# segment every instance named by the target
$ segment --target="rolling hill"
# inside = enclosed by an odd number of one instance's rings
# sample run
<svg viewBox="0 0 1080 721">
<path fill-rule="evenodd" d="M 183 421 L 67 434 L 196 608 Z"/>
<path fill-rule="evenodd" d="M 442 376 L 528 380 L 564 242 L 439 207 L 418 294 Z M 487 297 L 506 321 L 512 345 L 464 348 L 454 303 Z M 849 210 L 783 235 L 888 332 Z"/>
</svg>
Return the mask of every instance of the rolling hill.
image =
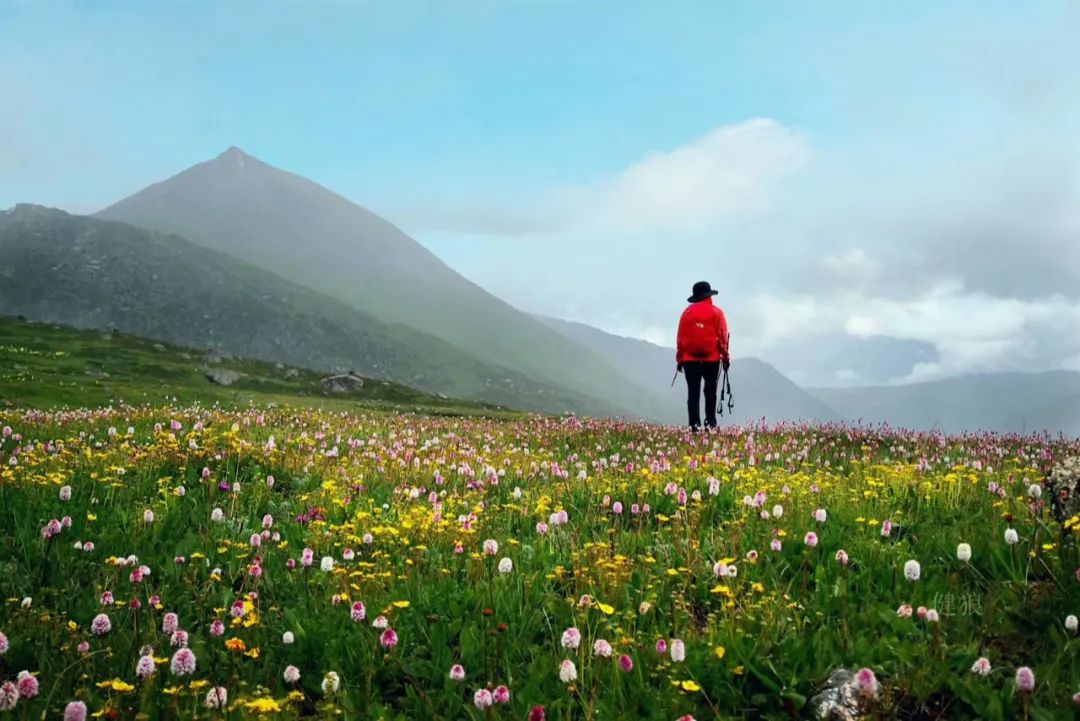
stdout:
<svg viewBox="0 0 1080 721">
<path fill-rule="evenodd" d="M 1080 373 L 1071 371 L 1054 371 L 1042 373 L 1005 373 L 978 375 L 905 385 L 852 388 L 820 388 L 809 391 L 838 411 L 845 420 L 872 423 L 888 422 L 892 425 L 916 429 L 938 428 L 950 432 L 981 429 L 1005 432 L 1059 431 L 1071 435 L 1080 435 Z"/>
<path fill-rule="evenodd" d="M 395 381 L 431 392 L 522 409 L 620 414 L 624 410 L 582 394 L 569 392 L 494 363 L 481 361 L 446 342 L 404 326 L 383 323 L 350 306 L 231 257 L 172 235 L 159 234 L 121 223 L 77 216 L 38 206 L 22 205 L 0 214 L 0 313 L 88 328 L 112 329 L 187 346 L 219 350 L 250 358 L 322 370 L 353 370 L 366 376 Z"/>
<path fill-rule="evenodd" d="M 601 358 L 468 281 L 391 223 L 308 179 L 271 166 L 233 147 L 218 156 L 144 189 L 99 212 L 98 217 L 181 236 L 203 246 L 215 249 L 338 299 L 381 321 L 401 324 L 438 337 L 473 358 L 507 367 L 571 395 L 598 396 L 609 405 L 645 414 L 640 393 Z M 458 387 L 470 398 L 486 389 L 483 377 L 461 378 Z M 600 411 L 600 405 L 587 404 L 590 409 Z"/>
<path fill-rule="evenodd" d="M 669 387 L 674 369 L 674 349 L 635 339 L 614 335 L 585 324 L 538 316 L 542 322 L 600 355 L 616 366 L 634 383 L 663 397 L 663 420 L 674 423 L 685 423 L 685 385 L 681 377 L 673 389 Z M 724 418 L 728 421 L 740 422 L 763 419 L 770 421 L 793 420 L 839 420 L 838 414 L 821 401 L 800 388 L 769 364 L 756 358 L 735 358 L 732 363 L 730 377 L 736 400 L 734 414 Z"/>
<path fill-rule="evenodd" d="M 85 330 L 0 316 L 0 407 L 35 408 L 85 408 L 170 402 L 243 406 L 253 403 L 354 410 L 359 407 L 390 412 L 415 412 L 434 414 L 509 416 L 514 414 L 494 406 L 440 397 L 389 381 L 349 377 L 346 381 L 307 369 L 214 354 L 111 331 Z"/>
</svg>

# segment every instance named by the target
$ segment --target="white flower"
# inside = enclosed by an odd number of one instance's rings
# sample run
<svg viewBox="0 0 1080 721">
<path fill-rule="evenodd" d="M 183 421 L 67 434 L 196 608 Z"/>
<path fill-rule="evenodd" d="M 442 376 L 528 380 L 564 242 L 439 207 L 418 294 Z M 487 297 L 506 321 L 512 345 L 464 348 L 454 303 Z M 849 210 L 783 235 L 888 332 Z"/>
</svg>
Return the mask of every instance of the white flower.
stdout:
<svg viewBox="0 0 1080 721">
<path fill-rule="evenodd" d="M 776 504 L 772 510 L 772 516 L 775 518 L 779 518 L 783 516 L 784 509 L 781 504 Z"/>
<path fill-rule="evenodd" d="M 958 559 L 962 562 L 969 562 L 972 554 L 971 547 L 968 543 L 958 543 L 956 554 Z"/>
<path fill-rule="evenodd" d="M 493 539 L 488 539 L 483 542 L 483 550 L 486 555 L 493 556 L 497 554 L 499 546 L 498 542 Z"/>
<path fill-rule="evenodd" d="M 292 665 L 288 665 L 283 672 L 283 679 L 288 683 L 296 683 L 300 678 L 300 672 L 298 668 Z"/>
<path fill-rule="evenodd" d="M 214 508 L 211 514 L 211 518 L 212 522 L 217 523 L 222 523 L 225 519 L 224 513 L 221 508 Z"/>
<path fill-rule="evenodd" d="M 325 675 L 321 685 L 322 690 L 325 695 L 329 695 L 337 692 L 340 687 L 340 677 L 335 671 L 329 671 Z"/>
<path fill-rule="evenodd" d="M 1042 489 L 1040 485 L 1036 484 L 1031 484 L 1028 490 L 1029 497 L 1036 499 L 1040 498 L 1042 494 Z"/>
<path fill-rule="evenodd" d="M 815 520 L 819 523 L 825 523 L 827 519 L 827 513 L 826 509 L 821 508 L 814 510 L 813 516 Z"/>
<path fill-rule="evenodd" d="M 320 566 L 322 571 L 329 572 L 333 570 L 334 566 L 334 559 L 329 556 L 324 556 L 321 560 Z"/>
<path fill-rule="evenodd" d="M 991 672 L 992 668 L 989 660 L 985 657 L 981 657 L 972 664 L 971 671 L 981 676 L 986 676 Z"/>
<path fill-rule="evenodd" d="M 577 670 L 573 660 L 567 659 L 561 663 L 559 670 L 559 680 L 565 684 L 569 684 L 577 679 Z"/>
<path fill-rule="evenodd" d="M 285 631 L 282 636 L 282 644 L 289 645 L 293 644 L 295 640 L 294 633 L 290 631 Z"/>
<path fill-rule="evenodd" d="M 907 580 L 911 581 L 915 581 L 919 580 L 921 573 L 921 566 L 917 560 L 912 559 L 907 561 L 904 566 L 904 575 Z"/>
<path fill-rule="evenodd" d="M 680 639 L 676 639 L 672 641 L 670 648 L 670 655 L 673 662 L 679 663 L 685 661 L 685 647 L 684 642 Z"/>
<path fill-rule="evenodd" d="M 1076 632 L 1078 628 L 1078 619 L 1076 615 L 1068 615 L 1065 620 L 1065 627 L 1068 631 L 1072 632 Z"/>
<path fill-rule="evenodd" d="M 1005 542 L 1010 545 L 1014 545 L 1019 542 L 1019 538 L 1018 534 L 1016 530 L 1009 527 L 1005 532 L 1004 537 Z"/>
<path fill-rule="evenodd" d="M 513 565 L 512 561 L 509 557 L 505 557 L 500 560 L 498 567 L 498 571 L 502 574 L 509 574 L 513 569 Z"/>
</svg>

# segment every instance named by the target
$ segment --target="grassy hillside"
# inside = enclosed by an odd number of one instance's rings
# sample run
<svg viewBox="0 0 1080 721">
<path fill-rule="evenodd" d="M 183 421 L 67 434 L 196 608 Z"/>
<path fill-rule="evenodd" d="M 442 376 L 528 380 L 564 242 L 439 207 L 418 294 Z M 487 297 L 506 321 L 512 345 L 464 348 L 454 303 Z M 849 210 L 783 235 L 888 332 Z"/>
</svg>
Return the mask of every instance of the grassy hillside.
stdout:
<svg viewBox="0 0 1080 721">
<path fill-rule="evenodd" d="M 572 396 L 601 398 L 611 407 L 627 408 L 639 414 L 649 413 L 638 392 L 610 363 L 465 279 L 393 224 L 306 178 L 275 168 L 233 147 L 216 158 L 195 166 L 124 199 L 99 213 L 100 217 L 158 231 L 175 233 L 345 302 L 382 321 L 401 324 L 438 337 L 482 363 L 493 363 L 515 370 L 548 385 L 571 391 Z M 471 397 L 487 388 L 484 379 L 462 377 L 458 394 Z M 594 403 L 589 409 L 595 412 L 602 409 Z"/>
<path fill-rule="evenodd" d="M 173 236 L 36 206 L 22 206 L 0 214 L 0 313 L 96 329 L 112 329 L 192 347 L 211 348 L 250 358 L 327 371 L 355 371 L 365 376 L 392 380 L 433 393 L 530 410 L 619 414 L 620 409 L 579 394 L 570 393 L 494 363 L 484 363 L 446 342 L 406 327 L 383 323 L 350 306 L 231 257 Z"/>
<path fill-rule="evenodd" d="M 517 415 L 503 408 L 440 397 L 389 381 L 365 379 L 362 385 L 341 393 L 328 392 L 322 383 L 325 374 L 284 365 L 216 355 L 119 333 L 75 329 L 0 316 L 0 405 L 32 408 L 95 407 L 121 403 L 132 404 L 172 402 L 235 405 L 279 403 L 297 406 L 343 408 L 362 406 L 397 411 L 414 410 L 433 413 Z M 228 379 L 232 373 L 236 379 L 228 387 L 209 380 L 208 373 Z"/>
</svg>

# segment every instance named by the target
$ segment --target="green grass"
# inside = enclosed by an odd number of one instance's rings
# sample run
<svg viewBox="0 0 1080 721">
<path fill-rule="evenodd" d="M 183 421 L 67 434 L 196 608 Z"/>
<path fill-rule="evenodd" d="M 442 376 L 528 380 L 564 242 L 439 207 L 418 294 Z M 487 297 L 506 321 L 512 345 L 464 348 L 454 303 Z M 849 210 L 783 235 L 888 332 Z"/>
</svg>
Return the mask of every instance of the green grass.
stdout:
<svg viewBox="0 0 1080 721">
<path fill-rule="evenodd" d="M 246 359 L 223 357 L 211 364 L 204 351 L 170 345 L 132 335 L 79 329 L 0 316 L 0 406 L 37 408 L 94 407 L 123 404 L 197 403 L 230 407 L 275 404 L 332 410 L 361 407 L 378 411 L 460 415 L 513 416 L 518 414 L 502 407 L 432 395 L 401 384 L 368 378 L 361 389 L 341 394 L 326 393 L 319 382 L 326 375 L 311 370 Z M 209 381 L 207 372 L 210 368 L 239 372 L 242 377 L 228 387 Z"/>
</svg>

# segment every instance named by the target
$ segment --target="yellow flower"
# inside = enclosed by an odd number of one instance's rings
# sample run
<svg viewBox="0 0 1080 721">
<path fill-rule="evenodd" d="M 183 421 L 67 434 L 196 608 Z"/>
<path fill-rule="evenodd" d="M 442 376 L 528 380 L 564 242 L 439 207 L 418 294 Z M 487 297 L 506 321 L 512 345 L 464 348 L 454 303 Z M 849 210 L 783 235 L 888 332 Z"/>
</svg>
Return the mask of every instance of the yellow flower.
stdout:
<svg viewBox="0 0 1080 721">
<path fill-rule="evenodd" d="M 193 680 L 189 685 L 190 690 L 198 690 L 203 688 L 209 685 L 209 681 L 204 680 L 200 679 L 201 680 Z"/>
<path fill-rule="evenodd" d="M 714 650 L 715 655 L 719 659 L 723 659 L 726 654 L 726 648 L 723 646 L 717 646 Z"/>
<path fill-rule="evenodd" d="M 97 688 L 108 689 L 118 693 L 128 693 L 135 690 L 135 686 L 131 685 L 119 679 L 108 680 L 97 684 Z"/>
<path fill-rule="evenodd" d="M 597 606 L 605 615 L 612 615 L 615 610 L 613 606 L 603 603 L 598 603 Z"/>
<path fill-rule="evenodd" d="M 259 713 L 273 713 L 280 712 L 281 708 L 277 701 L 272 698 L 264 697 L 265 698 L 254 699 L 243 704 L 246 709 Z"/>
<path fill-rule="evenodd" d="M 407 600 L 397 600 L 399 601 L 394 601 L 392 605 L 397 608 L 402 609 L 408 608 L 410 606 L 410 602 Z"/>
<path fill-rule="evenodd" d="M 691 680 L 686 680 L 681 682 L 681 687 L 684 691 L 689 692 L 693 692 L 700 691 L 701 689 L 700 685 L 695 682 Z"/>
</svg>

